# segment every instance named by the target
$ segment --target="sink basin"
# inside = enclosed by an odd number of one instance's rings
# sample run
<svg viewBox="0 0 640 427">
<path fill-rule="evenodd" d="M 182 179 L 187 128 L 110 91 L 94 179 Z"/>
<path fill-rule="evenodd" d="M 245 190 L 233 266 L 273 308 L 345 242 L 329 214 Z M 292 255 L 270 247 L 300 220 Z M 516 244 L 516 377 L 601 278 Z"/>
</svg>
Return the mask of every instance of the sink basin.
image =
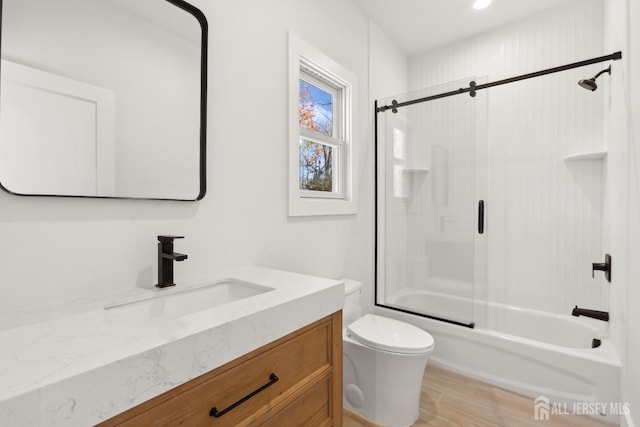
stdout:
<svg viewBox="0 0 640 427">
<path fill-rule="evenodd" d="M 148 299 L 110 306 L 105 308 L 119 317 L 124 316 L 127 320 L 138 321 L 160 318 L 173 318 L 193 313 L 254 296 L 273 290 L 273 288 L 233 279 L 229 279 L 203 287 L 182 291 L 178 291 L 165 295 L 159 295 Z"/>
</svg>

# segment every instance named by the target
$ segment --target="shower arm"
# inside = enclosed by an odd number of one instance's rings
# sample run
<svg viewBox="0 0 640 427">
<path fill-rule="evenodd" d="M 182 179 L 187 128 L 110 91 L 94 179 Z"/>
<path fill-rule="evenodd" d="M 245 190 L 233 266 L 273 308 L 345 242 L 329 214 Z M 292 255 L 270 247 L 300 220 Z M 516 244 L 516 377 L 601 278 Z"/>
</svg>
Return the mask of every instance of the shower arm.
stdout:
<svg viewBox="0 0 640 427">
<path fill-rule="evenodd" d="M 612 54 L 560 66 L 509 78 L 493 82 L 477 85 L 475 81 L 471 81 L 468 87 L 417 99 L 399 103 L 394 99 L 390 105 L 386 105 L 375 108 L 377 113 L 392 110 L 393 113 L 397 113 L 397 108 L 424 102 L 465 93 L 469 93 L 471 97 L 475 97 L 477 91 L 480 90 L 515 82 L 581 67 L 597 63 L 613 60 L 620 60 L 622 57 L 622 51 L 617 51 Z M 595 78 L 608 70 L 603 70 Z"/>
<path fill-rule="evenodd" d="M 611 66 L 609 66 L 609 67 L 601 71 L 595 75 L 595 76 L 591 79 L 595 81 L 599 76 L 605 73 L 607 73 L 611 74 Z"/>
</svg>

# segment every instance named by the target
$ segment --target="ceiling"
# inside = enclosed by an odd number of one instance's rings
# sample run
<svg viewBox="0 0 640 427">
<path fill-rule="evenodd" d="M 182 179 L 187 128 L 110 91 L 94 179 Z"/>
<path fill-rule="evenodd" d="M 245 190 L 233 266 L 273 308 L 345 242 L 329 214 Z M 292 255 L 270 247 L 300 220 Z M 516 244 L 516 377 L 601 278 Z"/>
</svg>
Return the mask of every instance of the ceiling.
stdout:
<svg viewBox="0 0 640 427">
<path fill-rule="evenodd" d="M 494 0 L 488 8 L 479 11 L 472 8 L 472 0 L 354 0 L 360 9 L 383 29 L 407 55 L 411 56 L 425 52 L 437 47 L 449 44 L 543 11 L 555 8 L 575 0 Z"/>
</svg>

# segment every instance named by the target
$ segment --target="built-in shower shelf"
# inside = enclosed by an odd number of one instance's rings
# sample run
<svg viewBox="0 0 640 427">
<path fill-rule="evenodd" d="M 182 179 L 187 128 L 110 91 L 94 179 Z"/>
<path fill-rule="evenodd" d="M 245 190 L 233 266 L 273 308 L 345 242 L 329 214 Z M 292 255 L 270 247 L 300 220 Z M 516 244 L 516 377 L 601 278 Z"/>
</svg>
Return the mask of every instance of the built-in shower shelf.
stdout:
<svg viewBox="0 0 640 427">
<path fill-rule="evenodd" d="M 588 152 L 582 153 L 566 156 L 564 158 L 565 161 L 586 160 L 592 160 L 605 159 L 607 156 L 607 151 L 594 151 L 592 152 Z"/>
<path fill-rule="evenodd" d="M 405 168 L 404 171 L 405 173 L 412 174 L 424 174 L 429 173 L 429 169 L 425 168 Z"/>
</svg>

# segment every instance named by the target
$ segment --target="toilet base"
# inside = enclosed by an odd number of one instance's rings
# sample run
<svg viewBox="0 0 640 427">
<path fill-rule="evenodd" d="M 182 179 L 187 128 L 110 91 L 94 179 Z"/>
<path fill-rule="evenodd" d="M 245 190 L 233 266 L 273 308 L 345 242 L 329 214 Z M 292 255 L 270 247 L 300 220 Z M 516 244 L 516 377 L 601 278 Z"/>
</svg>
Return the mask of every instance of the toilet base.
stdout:
<svg viewBox="0 0 640 427">
<path fill-rule="evenodd" d="M 390 427 L 403 427 L 412 425 L 417 419 L 419 415 L 420 394 L 423 376 L 431 349 L 425 353 L 419 354 L 401 354 L 377 350 L 359 343 L 343 334 L 343 397 L 344 407 L 375 423 Z"/>
</svg>

